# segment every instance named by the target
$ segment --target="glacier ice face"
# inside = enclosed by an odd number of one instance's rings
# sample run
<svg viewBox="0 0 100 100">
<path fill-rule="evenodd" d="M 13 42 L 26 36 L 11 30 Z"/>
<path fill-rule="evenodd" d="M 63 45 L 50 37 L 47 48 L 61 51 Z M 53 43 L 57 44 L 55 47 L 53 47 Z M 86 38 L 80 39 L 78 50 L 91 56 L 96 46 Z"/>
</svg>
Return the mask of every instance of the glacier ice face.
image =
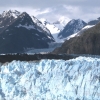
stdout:
<svg viewBox="0 0 100 100">
<path fill-rule="evenodd" d="M 100 59 L 96 58 L 82 57 L 78 57 L 78 58 L 65 61 L 63 60 L 44 60 L 33 62 L 28 62 L 22 61 L 24 62 L 18 61 L 13 61 L 10 63 L 6 63 L 2 65 L 0 65 L 1 70 L 0 75 L 0 100 L 100 100 Z"/>
</svg>

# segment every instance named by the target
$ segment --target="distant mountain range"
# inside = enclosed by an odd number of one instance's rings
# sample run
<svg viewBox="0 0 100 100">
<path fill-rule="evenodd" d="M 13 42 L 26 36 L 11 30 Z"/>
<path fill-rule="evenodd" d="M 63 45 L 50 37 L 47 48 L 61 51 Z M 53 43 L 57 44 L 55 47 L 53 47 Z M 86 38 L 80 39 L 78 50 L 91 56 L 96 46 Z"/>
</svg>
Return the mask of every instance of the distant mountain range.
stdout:
<svg viewBox="0 0 100 100">
<path fill-rule="evenodd" d="M 0 53 L 21 53 L 25 52 L 30 49 L 39 49 L 48 48 L 50 43 L 54 43 L 55 42 L 60 43 L 65 41 L 67 40 L 72 41 L 74 40 L 70 38 L 72 38 L 76 37 L 76 38 L 84 36 L 82 34 L 94 27 L 96 27 L 94 26 L 100 22 L 100 18 L 91 21 L 87 23 L 84 21 L 80 19 L 73 19 L 68 22 L 68 19 L 64 18 L 59 20 L 52 23 L 47 21 L 48 20 L 42 19 L 38 20 L 36 17 L 32 16 L 31 16 L 27 13 L 26 12 L 22 12 L 22 13 L 16 10 L 8 10 L 10 11 L 5 11 L 1 14 L 0 15 Z M 67 45 L 69 45 L 68 43 Z"/>
<path fill-rule="evenodd" d="M 48 48 L 48 43 L 53 42 L 55 41 L 49 30 L 44 26 L 42 24 L 39 20 L 34 17 L 32 17 L 25 12 L 21 13 L 17 11 L 12 11 L 11 10 L 3 12 L 0 16 L 0 53 L 10 53 L 23 52 L 28 49 L 31 48 Z"/>
<path fill-rule="evenodd" d="M 95 25 L 100 22 L 100 17 L 95 20 L 92 20 L 88 22 L 88 25 Z"/>
<path fill-rule="evenodd" d="M 80 19 L 73 19 L 68 22 L 68 20 L 67 19 L 63 20 L 65 19 L 56 21 L 53 23 L 51 23 L 44 19 L 41 20 L 42 24 L 44 24 L 46 28 L 47 27 L 49 29 L 54 38 L 56 42 L 64 42 L 64 41 L 76 36 L 83 32 L 85 30 L 95 25 L 100 22 L 100 18 L 95 19 L 97 20 L 92 20 L 87 23 L 84 21 Z"/>
<path fill-rule="evenodd" d="M 75 34 L 80 31 L 83 29 L 81 28 L 84 28 L 87 24 L 87 23 L 80 19 L 73 19 L 68 22 L 65 20 L 65 22 L 63 21 L 64 22 L 57 21 L 53 23 L 51 23 L 44 19 L 41 20 L 41 21 L 43 25 L 49 29 L 54 38 L 56 42 L 63 42 L 67 39 L 70 39 L 71 37 L 71 35 L 75 36 L 77 35 L 72 35 Z"/>
<path fill-rule="evenodd" d="M 63 21 L 62 23 L 62 19 L 60 23 L 60 21 L 57 21 L 53 23 L 51 23 L 44 19 L 41 19 L 42 24 L 49 29 L 54 38 L 56 42 L 64 42 L 65 40 L 66 38 L 67 40 L 67 37 L 75 33 L 80 31 L 83 27 L 87 25 L 87 23 L 80 19 L 75 20 L 75 19 L 72 20 L 68 22 L 65 20 L 65 22 Z"/>
<path fill-rule="evenodd" d="M 99 23 L 95 25 L 90 28 L 83 31 L 82 34 L 81 34 L 78 36 L 77 36 L 65 41 L 62 45 L 61 47 L 57 48 L 53 51 L 53 53 L 60 54 L 64 53 L 69 54 L 89 54 L 100 55 L 100 23 Z"/>
<path fill-rule="evenodd" d="M 80 31 L 83 27 L 87 25 L 87 23 L 80 19 L 74 20 L 76 19 L 74 19 L 70 21 L 58 35 L 58 37 L 62 39 L 63 38 L 65 38 L 71 35 Z"/>
</svg>

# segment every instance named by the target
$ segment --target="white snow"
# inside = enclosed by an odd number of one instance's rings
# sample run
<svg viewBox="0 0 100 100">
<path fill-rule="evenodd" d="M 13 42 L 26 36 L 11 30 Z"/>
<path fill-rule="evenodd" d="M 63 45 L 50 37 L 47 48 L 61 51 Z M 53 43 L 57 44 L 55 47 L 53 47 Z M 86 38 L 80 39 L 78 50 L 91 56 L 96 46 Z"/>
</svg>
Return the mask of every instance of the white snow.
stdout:
<svg viewBox="0 0 100 100">
<path fill-rule="evenodd" d="M 5 31 L 10 31 L 8 29 Z"/>
<path fill-rule="evenodd" d="M 78 57 L 78 58 L 65 61 L 63 60 L 43 60 L 35 62 L 30 62 L 12 61 L 11 63 L 7 63 L 2 65 L 0 64 L 1 68 L 0 77 L 0 100 L 4 100 L 2 99 L 9 100 L 84 100 L 100 100 L 100 59 L 96 58 L 84 57 Z"/>
<path fill-rule="evenodd" d="M 55 25 L 51 24 L 46 24 L 46 26 L 50 31 L 56 42 L 61 42 L 61 41 L 58 37 L 58 35 L 60 31 Z"/>
<path fill-rule="evenodd" d="M 56 27 L 57 29 L 62 30 L 63 30 L 63 29 L 65 26 L 71 19 L 67 17 L 63 16 L 59 17 L 60 18 L 56 21 L 54 22 L 50 21 L 52 22 L 49 21 L 49 22 L 46 20 L 48 19 L 42 18 L 39 20 L 44 24 L 45 21 L 48 22 L 48 24 L 50 24 Z M 53 30 L 48 29 L 51 31 Z"/>
<path fill-rule="evenodd" d="M 86 26 L 82 29 L 86 29 L 91 28 L 96 25 L 88 25 Z"/>
<path fill-rule="evenodd" d="M 4 11 L 2 14 L 3 17 L 7 17 L 5 16 L 9 17 L 14 16 L 12 17 L 17 18 L 21 13 L 16 10 L 6 10 L 8 11 Z"/>
<path fill-rule="evenodd" d="M 5 39 L 4 37 L 3 39 Z"/>
<path fill-rule="evenodd" d="M 46 26 L 42 24 L 36 17 L 32 16 L 31 17 L 32 19 L 35 24 L 40 27 L 38 30 L 41 32 L 43 32 L 43 30 L 46 32 L 50 35 L 51 34 L 49 30 L 45 27 Z M 41 28 L 42 30 L 39 29 Z"/>
<path fill-rule="evenodd" d="M 35 29 L 36 28 L 32 25 L 23 25 L 19 24 L 18 26 L 15 26 L 19 28 L 21 27 L 25 28 L 29 30 L 31 29 Z"/>
<path fill-rule="evenodd" d="M 77 34 L 79 33 L 75 33 L 71 35 L 66 38 L 66 40 L 68 40 L 79 35 Z"/>
<path fill-rule="evenodd" d="M 3 21 L 0 21 L 0 25 L 2 22 Z"/>
<path fill-rule="evenodd" d="M 79 34 L 83 34 L 81 33 L 88 29 L 93 27 L 94 26 L 96 25 L 87 25 L 84 27 L 79 31 L 67 37 L 66 40 L 68 40 L 74 37 L 79 36 L 81 35 Z"/>
<path fill-rule="evenodd" d="M 34 35 L 38 36 L 40 35 L 36 34 Z"/>
<path fill-rule="evenodd" d="M 48 24 L 45 26 L 49 29 L 52 34 L 55 34 L 60 32 L 60 30 L 58 28 L 51 24 Z"/>
<path fill-rule="evenodd" d="M 58 21 L 59 21 L 61 25 L 60 24 L 60 28 L 59 26 L 57 27 L 61 30 L 66 26 L 64 25 L 68 25 L 67 24 L 71 19 L 67 17 L 63 16 L 61 16 Z"/>
<path fill-rule="evenodd" d="M 57 43 L 64 42 L 63 40 L 58 38 L 58 33 L 59 35 L 60 29 L 54 24 L 50 23 L 47 21 L 46 21 L 47 20 L 42 18 L 40 19 L 43 24 L 44 26 L 45 25 L 45 27 L 50 30 L 50 32 Z M 45 24 L 45 21 L 47 22 L 46 25 Z"/>
<path fill-rule="evenodd" d="M 1 26 L 0 28 L 4 28 L 4 26 Z"/>
</svg>

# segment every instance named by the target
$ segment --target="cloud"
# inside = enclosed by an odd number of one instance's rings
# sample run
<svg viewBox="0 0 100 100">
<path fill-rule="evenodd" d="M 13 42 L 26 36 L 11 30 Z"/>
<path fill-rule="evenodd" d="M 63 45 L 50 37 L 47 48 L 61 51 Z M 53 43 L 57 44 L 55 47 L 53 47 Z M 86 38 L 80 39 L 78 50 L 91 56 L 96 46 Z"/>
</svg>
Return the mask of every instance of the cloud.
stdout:
<svg viewBox="0 0 100 100">
<path fill-rule="evenodd" d="M 89 6 L 95 7 L 99 6 L 100 2 L 100 0 L 91 0 L 93 1 L 89 0 L 40 0 L 42 1 L 38 0 L 4 0 L 0 1 L 0 7 L 4 7 L 2 6 L 9 7 L 23 7 L 21 6 L 25 7 L 40 8 L 40 9 L 50 7 L 55 7 L 56 6 L 65 4 L 65 5 L 80 6 L 84 6 L 82 7 L 86 6 L 91 7 Z"/>
<path fill-rule="evenodd" d="M 47 8 L 43 10 L 40 9 L 36 10 L 38 16 L 39 15 L 46 14 L 51 12 L 53 10 L 49 8 Z"/>
<path fill-rule="evenodd" d="M 62 16 L 67 17 L 65 18 L 77 19 L 79 18 L 84 20 L 87 21 L 88 21 L 92 19 L 97 19 L 95 18 L 100 17 L 100 8 L 99 3 L 100 5 L 100 0 L 40 0 L 42 1 L 38 0 L 8 0 L 10 1 L 6 0 L 2 0 L 1 2 L 0 0 L 0 13 L 5 10 L 14 9 L 15 9 L 22 12 L 25 11 L 32 15 L 36 16 L 38 18 L 45 18 L 52 22 L 57 20 L 58 19 Z"/>
</svg>

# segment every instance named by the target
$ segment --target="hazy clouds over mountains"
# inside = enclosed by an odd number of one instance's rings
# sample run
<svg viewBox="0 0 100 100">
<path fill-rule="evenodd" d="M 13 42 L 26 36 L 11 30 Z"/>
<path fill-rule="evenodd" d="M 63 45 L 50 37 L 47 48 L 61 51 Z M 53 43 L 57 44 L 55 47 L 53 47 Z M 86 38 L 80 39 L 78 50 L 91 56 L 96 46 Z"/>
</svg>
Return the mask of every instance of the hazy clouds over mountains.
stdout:
<svg viewBox="0 0 100 100">
<path fill-rule="evenodd" d="M 76 19 L 80 18 L 84 20 L 84 21 L 88 21 L 92 19 L 94 19 L 100 16 L 100 10 L 99 10 L 100 8 L 99 3 L 100 5 L 100 0 L 93 0 L 91 3 L 91 0 L 51 0 L 49 1 L 45 0 L 41 1 L 37 0 L 14 0 L 6 1 L 8 0 L 3 0 L 1 1 L 0 2 L 0 12 L 1 12 L 8 9 L 8 10 L 11 9 L 15 9 L 19 11 L 25 11 L 37 17 L 38 18 L 45 18 L 49 20 L 50 21 L 54 21 L 60 17 L 65 16 L 70 18 L 71 19 Z M 53 19 L 52 17 L 53 15 Z"/>
</svg>

